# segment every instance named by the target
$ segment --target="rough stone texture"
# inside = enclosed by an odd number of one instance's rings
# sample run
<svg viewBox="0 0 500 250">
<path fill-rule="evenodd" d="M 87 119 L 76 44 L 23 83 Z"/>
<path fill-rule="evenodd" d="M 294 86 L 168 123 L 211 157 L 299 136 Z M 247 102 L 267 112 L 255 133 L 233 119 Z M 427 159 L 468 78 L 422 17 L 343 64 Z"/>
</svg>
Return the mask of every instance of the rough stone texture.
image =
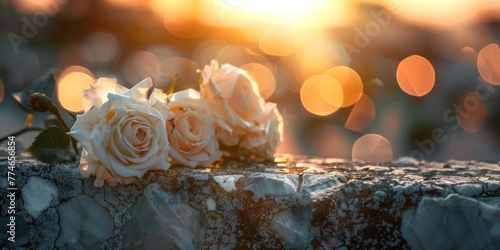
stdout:
<svg viewBox="0 0 500 250">
<path fill-rule="evenodd" d="M 110 248 L 227 249 L 408 249 L 452 249 L 459 248 L 500 249 L 500 167 L 498 163 L 487 163 L 471 161 L 421 162 L 408 158 L 388 163 L 370 164 L 342 160 L 286 155 L 277 158 L 275 162 L 263 162 L 226 158 L 220 165 L 205 169 L 192 169 L 173 166 L 168 172 L 150 172 L 132 185 L 97 188 L 93 186 L 93 179 L 83 179 L 79 176 L 76 163 L 51 166 L 38 163 L 27 155 L 18 155 L 16 174 L 16 243 L 6 241 L 7 209 L 8 205 L 6 176 L 7 166 L 5 149 L 0 149 L 0 203 L 2 207 L 0 214 L 0 247 L 12 248 L 49 249 L 56 248 L 81 249 Z"/>
<path fill-rule="evenodd" d="M 46 180 L 41 178 L 37 176 L 34 176 L 29 178 L 27 182 L 24 186 L 22 190 L 22 196 L 24 203 L 25 208 L 28 213 L 35 219 L 40 215 L 40 213 L 47 209 L 52 201 L 58 201 L 58 189 L 52 181 Z"/>
<path fill-rule="evenodd" d="M 500 211 L 498 208 L 477 200 L 455 194 L 451 194 L 445 198 L 438 198 L 424 197 L 417 207 L 406 210 L 403 215 L 401 230 L 404 237 L 412 247 L 414 249 L 500 249 Z M 440 232 L 438 237 L 436 237 L 436 232 Z"/>
</svg>

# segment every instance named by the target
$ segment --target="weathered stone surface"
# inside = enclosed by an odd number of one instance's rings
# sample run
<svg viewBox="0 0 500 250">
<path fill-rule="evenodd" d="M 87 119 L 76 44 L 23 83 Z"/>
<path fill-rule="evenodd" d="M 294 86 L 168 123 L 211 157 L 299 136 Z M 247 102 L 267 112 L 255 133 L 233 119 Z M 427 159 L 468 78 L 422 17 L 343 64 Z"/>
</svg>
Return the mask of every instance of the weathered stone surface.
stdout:
<svg viewBox="0 0 500 250">
<path fill-rule="evenodd" d="M 40 213 L 47 209 L 52 201 L 58 201 L 58 190 L 54 183 L 50 181 L 44 179 L 37 176 L 34 176 L 29 178 L 26 184 L 22 190 L 22 196 L 24 203 L 24 208 L 35 220 L 40 214 Z"/>
<path fill-rule="evenodd" d="M 406 210 L 403 214 L 401 230 L 403 238 L 405 238 L 412 249 L 500 249 L 500 210 L 498 204 L 500 198 L 497 198 L 497 206 L 493 206 L 489 204 L 455 194 L 451 194 L 445 198 L 435 198 L 425 197 L 421 200 L 416 208 L 413 207 Z"/>
<path fill-rule="evenodd" d="M 93 179 L 83 179 L 79 176 L 76 163 L 50 166 L 38 163 L 24 154 L 18 156 L 16 175 L 16 243 L 5 240 L 9 220 L 6 176 L 7 166 L 5 149 L 0 149 L 0 194 L 0 223 L 0 247 L 30 249 L 73 248 L 79 249 L 102 248 L 246 249 L 369 249 L 406 248 L 436 249 L 451 241 L 459 247 L 498 248 L 500 199 L 500 166 L 496 163 L 485 163 L 473 161 L 421 162 L 408 158 L 388 163 L 368 164 L 343 160 L 284 155 L 271 162 L 256 162 L 225 158 L 222 165 L 204 169 L 193 169 L 174 166 L 166 172 L 150 172 L 132 185 L 97 188 L 93 186 Z M 429 232 L 437 239 L 429 241 Z"/>
<path fill-rule="evenodd" d="M 143 194 L 125 216 L 125 220 L 122 234 L 125 248 L 158 249 L 168 246 L 174 249 L 200 249 L 204 241 L 206 226 L 205 220 L 199 211 L 189 205 L 189 196 L 187 192 L 183 191 L 173 194 L 162 191 L 158 184 L 152 184 L 147 186 Z"/>
<path fill-rule="evenodd" d="M 80 194 L 66 202 L 60 204 L 57 208 L 59 215 L 60 234 L 56 241 L 56 247 L 60 249 L 90 249 L 100 247 L 101 243 L 102 242 L 110 237 L 113 229 L 113 220 L 107 211 L 94 200 L 88 196 L 83 194 Z"/>
<path fill-rule="evenodd" d="M 297 192 L 298 180 L 298 175 L 288 175 L 269 173 L 253 173 L 248 176 L 244 190 L 248 190 L 252 192 L 257 199 L 261 198 L 265 195 L 281 196 L 288 195 L 292 195 Z"/>
</svg>

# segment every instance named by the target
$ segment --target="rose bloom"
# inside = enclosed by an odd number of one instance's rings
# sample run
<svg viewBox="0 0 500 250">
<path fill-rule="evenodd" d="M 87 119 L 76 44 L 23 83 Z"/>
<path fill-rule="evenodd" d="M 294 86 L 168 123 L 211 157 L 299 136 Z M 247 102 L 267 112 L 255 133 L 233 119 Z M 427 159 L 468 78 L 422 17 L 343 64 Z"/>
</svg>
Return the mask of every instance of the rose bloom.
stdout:
<svg viewBox="0 0 500 250">
<path fill-rule="evenodd" d="M 174 93 L 168 96 L 160 90 L 155 89 L 152 94 L 157 99 L 164 100 L 172 114 L 173 118 L 166 122 L 168 138 L 171 147 L 169 155 L 176 162 L 187 166 L 194 167 L 199 166 L 208 167 L 222 156 L 217 139 L 215 135 L 213 115 L 206 101 L 201 97 L 200 93 L 193 89 L 189 89 Z"/>
<path fill-rule="evenodd" d="M 201 93 L 210 106 L 216 112 L 217 134 L 219 141 L 228 146 L 233 146 L 237 145 L 244 134 L 250 131 L 258 131 L 256 124 L 263 116 L 263 109 L 264 101 L 260 96 L 258 86 L 252 78 L 243 70 L 228 64 L 225 64 L 220 67 L 217 61 L 213 60 L 210 66 L 206 65 L 202 73 Z"/>
<path fill-rule="evenodd" d="M 168 113 L 161 113 L 150 105 L 160 106 L 164 104 L 147 99 L 147 93 L 152 86 L 151 79 L 147 78 L 129 90 L 117 83 L 116 79 L 100 78 L 89 88 L 84 91 L 84 114 L 78 116 L 76 121 L 69 134 L 77 140 L 83 147 L 80 165 L 80 173 L 87 178 L 92 175 L 96 175 L 95 186 L 102 186 L 106 180 L 111 186 L 117 183 L 128 184 L 141 177 L 150 169 L 167 170 L 170 166 L 168 160 L 169 144 L 167 140 L 165 120 L 169 120 Z"/>
<path fill-rule="evenodd" d="M 281 115 L 276 107 L 276 104 L 272 103 L 266 103 L 264 107 L 264 114 L 263 118 L 259 122 L 259 127 L 260 129 L 256 132 L 251 132 L 244 135 L 241 141 L 240 146 L 245 149 L 250 151 L 251 154 L 268 159 L 274 159 L 274 154 L 276 150 L 281 144 L 283 140 L 283 120 Z"/>
</svg>

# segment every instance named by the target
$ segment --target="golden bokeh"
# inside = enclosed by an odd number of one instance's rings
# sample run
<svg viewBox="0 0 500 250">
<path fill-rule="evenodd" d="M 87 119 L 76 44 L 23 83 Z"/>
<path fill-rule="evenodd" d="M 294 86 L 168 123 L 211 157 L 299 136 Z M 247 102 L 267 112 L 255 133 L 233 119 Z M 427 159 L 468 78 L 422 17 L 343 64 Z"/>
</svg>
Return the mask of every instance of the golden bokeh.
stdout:
<svg viewBox="0 0 500 250">
<path fill-rule="evenodd" d="M 331 114 L 337 111 L 340 107 L 343 102 L 343 95 L 342 88 L 338 82 L 338 81 L 331 77 L 326 75 L 319 75 L 308 78 L 304 83 L 301 88 L 300 92 L 300 96 L 302 104 L 307 111 L 316 115 L 321 116 L 326 116 Z"/>
<path fill-rule="evenodd" d="M 306 50 L 300 61 L 300 67 L 301 79 L 306 79 L 311 76 L 315 75 L 322 74 L 329 68 L 334 66 L 331 60 L 326 51 L 312 48 L 308 48 L 310 49 Z"/>
<path fill-rule="evenodd" d="M 363 93 L 363 83 L 360 77 L 357 72 L 350 68 L 345 66 L 340 66 L 327 70 L 325 74 L 330 76 L 336 79 L 340 84 L 343 90 L 344 100 L 341 107 L 347 107 L 352 105 L 356 103 L 361 97 Z"/>
<path fill-rule="evenodd" d="M 57 82 L 57 96 L 61 104 L 64 108 L 73 112 L 80 112 L 84 110 L 82 93 L 84 89 L 89 88 L 91 84 L 95 81 L 94 76 L 85 68 L 77 66 L 69 67 L 62 72 L 60 77 Z"/>
<path fill-rule="evenodd" d="M 260 39 L 259 44 L 259 48 L 266 53 L 270 55 L 277 56 L 286 56 L 292 54 L 302 43 L 302 35 L 299 33 L 292 27 L 275 25 L 276 26 L 270 26 L 263 34 Z"/>
<path fill-rule="evenodd" d="M 333 67 L 345 65 L 349 64 L 350 58 L 344 49 L 340 46 L 334 41 L 326 40 L 322 40 L 313 44 L 305 50 L 300 60 L 300 67 L 298 72 L 300 73 L 300 80 L 306 79 L 314 75 L 322 74 Z"/>
<path fill-rule="evenodd" d="M 432 89 L 435 83 L 435 73 L 434 68 L 428 60 L 421 56 L 417 55 L 413 55 L 406 58 L 399 63 L 396 74 L 397 80 L 400 87 L 403 91 L 410 95 L 420 97 L 425 95 L 429 93 Z"/>
<path fill-rule="evenodd" d="M 260 95 L 265 99 L 269 98 L 274 92 L 276 88 L 276 81 L 273 72 L 267 67 L 261 64 L 255 63 L 249 63 L 241 66 L 241 68 L 247 71 L 257 83 L 259 87 Z"/>
<path fill-rule="evenodd" d="M 376 115 L 376 111 L 375 106 L 371 98 L 364 94 L 362 94 L 361 97 L 354 106 L 346 122 L 344 127 L 347 129 L 360 132 L 367 128 L 371 124 L 374 119 Z"/>
<path fill-rule="evenodd" d="M 192 15 L 196 17 L 199 21 L 209 26 L 248 28 L 270 24 L 284 25 L 302 28 L 318 27 L 337 26 L 352 22 L 355 12 L 352 7 L 354 5 L 349 1 L 343 1 L 311 0 L 307 1 L 299 0 L 276 0 L 272 1 L 264 0 L 254 0 L 250 1 L 234 0 L 221 1 L 219 0 L 208 0 L 202 1 L 184 0 L 188 2 L 197 2 L 196 6 L 191 9 Z M 162 1 L 170 1 L 168 0 L 159 0 Z"/>
<path fill-rule="evenodd" d="M 327 75 L 321 75 L 319 87 L 320 96 L 319 97 L 332 106 L 340 108 L 343 102 L 344 98 L 344 94 L 342 88 L 342 87 L 338 81 L 334 78 L 330 77 Z M 339 90 L 338 88 L 340 85 L 341 89 Z"/>
<path fill-rule="evenodd" d="M 487 82 L 496 85 L 500 85 L 500 47 L 496 44 L 489 44 L 480 50 L 477 59 L 477 67 L 482 78 Z"/>
<path fill-rule="evenodd" d="M 368 134 L 363 136 L 356 141 L 353 146 L 352 153 L 352 160 L 360 160 L 369 163 L 374 163 L 391 161 L 393 158 L 393 153 L 391 143 L 387 139 L 380 135 L 376 134 Z"/>
<path fill-rule="evenodd" d="M 456 112 L 457 120 L 463 130 L 472 133 L 479 131 L 486 120 L 488 115 L 488 111 L 486 106 L 482 100 L 473 92 L 468 92 L 460 99 L 459 103 L 456 107 Z"/>
</svg>

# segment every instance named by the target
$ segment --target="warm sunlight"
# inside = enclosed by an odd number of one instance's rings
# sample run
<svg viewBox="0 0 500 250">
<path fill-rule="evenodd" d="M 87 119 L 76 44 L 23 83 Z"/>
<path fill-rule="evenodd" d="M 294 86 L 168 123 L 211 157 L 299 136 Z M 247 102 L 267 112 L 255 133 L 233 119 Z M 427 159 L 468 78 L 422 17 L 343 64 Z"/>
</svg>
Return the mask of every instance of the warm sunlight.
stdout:
<svg viewBox="0 0 500 250">
<path fill-rule="evenodd" d="M 317 27 L 336 26 L 344 24 L 351 21 L 353 13 L 352 9 L 352 4 L 345 0 L 337 1 L 313 0 L 308 1 L 298 0 L 290 0 L 292 1 L 280 0 L 271 1 L 261 0 L 248 1 L 242 0 L 207 0 L 197 5 L 195 16 L 205 24 L 220 26 L 239 27 L 246 27 L 254 25 L 261 25 L 265 23 L 272 24 L 284 24 L 292 26 L 309 27 L 313 26 Z"/>
<path fill-rule="evenodd" d="M 264 0 L 255 0 L 251 1 L 237 0 L 234 0 L 225 2 L 232 3 L 233 7 L 243 9 L 249 12 L 268 17 L 273 17 L 279 19 L 291 21 L 296 20 L 312 13 L 318 9 L 324 1 L 322 0 L 311 0 L 307 1 L 299 0 L 276 0 L 272 1 Z"/>
</svg>

